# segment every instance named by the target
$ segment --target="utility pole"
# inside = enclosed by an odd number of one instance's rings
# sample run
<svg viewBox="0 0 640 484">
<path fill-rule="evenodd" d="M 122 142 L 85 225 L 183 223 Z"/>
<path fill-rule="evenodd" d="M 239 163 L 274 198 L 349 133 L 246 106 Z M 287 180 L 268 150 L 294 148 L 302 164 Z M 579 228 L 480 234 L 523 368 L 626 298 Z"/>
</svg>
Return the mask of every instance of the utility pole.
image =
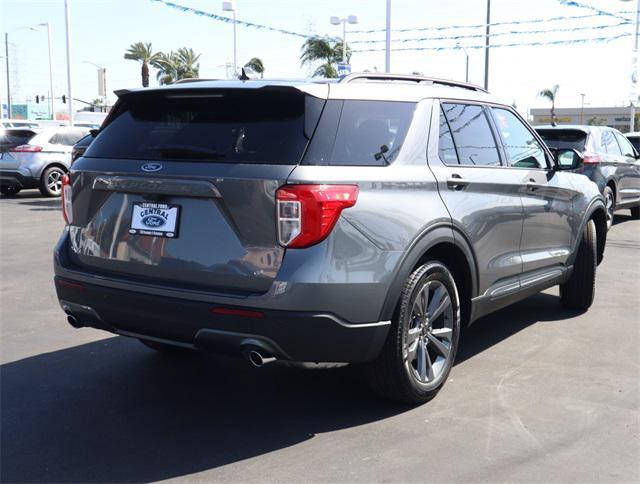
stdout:
<svg viewBox="0 0 640 484">
<path fill-rule="evenodd" d="M 12 117 L 12 107 L 10 87 L 10 81 L 9 58 L 9 50 L 8 33 L 5 33 L 5 54 L 6 66 L 7 88 L 7 96 L 8 114 L 8 118 L 11 119 Z"/>
<path fill-rule="evenodd" d="M 70 22 L 71 22 L 69 4 L 71 0 L 65 0 L 65 14 L 66 36 L 66 45 L 67 67 L 67 71 L 68 111 L 70 125 L 73 126 L 73 110 L 72 77 L 72 63 L 70 47 L 71 43 Z"/>
<path fill-rule="evenodd" d="M 488 91 L 489 79 L 489 58 L 490 36 L 490 6 L 491 0 L 487 0 L 486 30 L 485 39 L 485 66 L 484 89 Z"/>
<path fill-rule="evenodd" d="M 637 77 L 638 48 L 638 41 L 640 18 L 640 0 L 638 0 L 636 9 L 635 26 L 634 42 L 633 59 L 633 67 L 635 71 L 633 72 L 633 76 Z M 630 114 L 630 132 L 635 132 L 635 104 L 637 101 L 637 78 L 634 83 L 635 88 L 633 94 L 631 101 Z"/>
<path fill-rule="evenodd" d="M 385 67 L 385 72 L 390 74 L 391 50 L 391 0 L 386 0 L 386 28 Z"/>
<path fill-rule="evenodd" d="M 586 94 L 582 93 L 580 93 L 581 99 L 581 103 L 580 120 L 580 124 L 583 125 L 584 125 L 584 112 L 585 98 Z"/>
<path fill-rule="evenodd" d="M 52 59 L 52 51 L 51 30 L 50 23 L 46 22 L 48 45 L 49 67 L 49 75 L 50 97 L 50 108 L 51 120 L 54 120 L 55 116 L 54 109 L 54 101 L 53 82 Z"/>
</svg>

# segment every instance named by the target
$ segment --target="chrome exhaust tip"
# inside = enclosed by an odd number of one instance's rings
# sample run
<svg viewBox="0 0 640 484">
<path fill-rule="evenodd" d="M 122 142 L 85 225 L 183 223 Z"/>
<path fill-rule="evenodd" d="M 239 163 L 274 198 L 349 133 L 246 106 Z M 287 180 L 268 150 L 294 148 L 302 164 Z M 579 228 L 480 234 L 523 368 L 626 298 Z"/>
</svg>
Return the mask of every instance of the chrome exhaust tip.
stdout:
<svg viewBox="0 0 640 484">
<path fill-rule="evenodd" d="M 80 328 L 83 326 L 81 322 L 72 314 L 68 314 L 67 319 L 68 323 L 73 327 L 76 328 Z"/>
<path fill-rule="evenodd" d="M 272 356 L 267 356 L 262 354 L 257 350 L 251 350 L 247 352 L 247 357 L 249 361 L 254 367 L 259 368 L 269 363 L 276 361 L 276 358 Z"/>
</svg>

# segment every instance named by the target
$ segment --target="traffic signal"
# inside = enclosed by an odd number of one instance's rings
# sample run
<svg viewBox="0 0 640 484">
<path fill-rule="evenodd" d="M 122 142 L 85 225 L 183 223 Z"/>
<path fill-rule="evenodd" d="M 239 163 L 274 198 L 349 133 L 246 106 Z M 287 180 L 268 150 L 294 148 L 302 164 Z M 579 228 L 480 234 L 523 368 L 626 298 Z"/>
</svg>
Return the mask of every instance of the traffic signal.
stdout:
<svg viewBox="0 0 640 484">
<path fill-rule="evenodd" d="M 63 94 L 62 96 L 62 100 L 63 104 L 66 104 L 66 95 Z"/>
<path fill-rule="evenodd" d="M 37 94 L 35 100 L 36 100 L 36 104 L 39 104 L 40 100 L 40 98 Z"/>
</svg>

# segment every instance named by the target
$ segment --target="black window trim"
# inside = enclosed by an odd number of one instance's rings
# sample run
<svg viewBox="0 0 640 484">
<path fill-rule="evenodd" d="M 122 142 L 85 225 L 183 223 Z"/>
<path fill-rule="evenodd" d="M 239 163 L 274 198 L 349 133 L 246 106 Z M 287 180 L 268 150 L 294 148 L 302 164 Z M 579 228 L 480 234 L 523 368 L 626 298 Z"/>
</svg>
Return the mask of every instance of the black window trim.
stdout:
<svg viewBox="0 0 640 484">
<path fill-rule="evenodd" d="M 525 168 L 529 170 L 539 170 L 547 172 L 553 169 L 554 159 L 545 143 L 535 129 L 534 129 L 521 117 L 517 111 L 510 106 L 499 105 L 491 105 L 490 109 L 490 115 L 494 124 L 497 124 L 494 117 L 493 109 L 502 109 L 511 112 L 517 119 L 521 121 L 523 125 L 538 142 L 545 156 L 547 167 L 545 168 Z M 506 168 L 515 169 L 522 171 L 524 168 L 512 166 L 509 158 L 505 151 Z M 505 142 L 496 126 L 497 131 L 501 141 L 501 145 L 504 147 Z"/>
<path fill-rule="evenodd" d="M 505 161 L 505 154 L 503 150 L 502 143 L 498 141 L 492 119 L 486 113 L 487 106 L 494 104 L 488 102 L 472 100 L 449 98 L 436 98 L 433 100 L 438 102 L 438 111 L 443 112 L 442 105 L 444 103 L 450 104 L 448 103 L 471 105 L 475 105 L 481 107 L 491 131 L 498 154 L 499 158 L 499 165 L 484 165 L 464 164 L 460 163 L 460 159 L 458 153 L 456 144 L 453 138 L 453 133 L 449 127 L 458 158 L 458 165 L 448 165 L 441 160 L 443 166 L 449 167 L 482 168 L 507 168 Z M 439 136 L 436 136 L 436 140 L 439 149 Z M 439 133 L 439 123 L 438 121 L 436 128 Z M 449 125 L 448 118 L 444 115 L 448 125 Z"/>
</svg>

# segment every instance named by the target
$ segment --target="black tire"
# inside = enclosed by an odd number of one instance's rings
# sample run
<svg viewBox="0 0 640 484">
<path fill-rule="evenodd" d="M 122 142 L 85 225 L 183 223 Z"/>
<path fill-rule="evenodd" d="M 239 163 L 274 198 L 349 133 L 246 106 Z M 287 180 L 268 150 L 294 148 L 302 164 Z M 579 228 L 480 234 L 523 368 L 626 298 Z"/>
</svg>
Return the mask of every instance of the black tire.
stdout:
<svg viewBox="0 0 640 484">
<path fill-rule="evenodd" d="M 55 166 L 46 169 L 41 176 L 39 188 L 42 195 L 48 197 L 57 197 L 61 196 L 62 186 L 62 178 L 66 173 L 66 171 L 59 167 Z"/>
<path fill-rule="evenodd" d="M 561 303 L 565 308 L 584 312 L 592 305 L 595 294 L 595 285 L 597 261 L 596 228 L 593 220 L 589 220 L 582 236 L 574 264 L 573 274 L 565 284 L 560 285 L 560 295 Z"/>
<path fill-rule="evenodd" d="M 151 340 L 139 339 L 140 342 L 147 347 L 156 351 L 162 354 L 170 356 L 182 356 L 193 355 L 196 351 L 193 349 L 186 347 L 178 346 Z"/>
<path fill-rule="evenodd" d="M 630 209 L 632 218 L 638 220 L 636 219 L 640 219 L 640 206 L 635 206 L 637 207 L 633 207 Z"/>
<path fill-rule="evenodd" d="M 426 402 L 433 398 L 446 382 L 457 352 L 460 330 L 460 303 L 454 278 L 445 265 L 437 261 L 428 261 L 413 271 L 406 281 L 385 344 L 378 358 L 366 366 L 368 380 L 373 390 L 384 398 L 411 404 L 417 404 Z M 418 337 L 413 337 L 416 343 L 427 341 L 422 348 L 431 349 L 432 354 L 438 348 L 432 344 L 434 332 L 429 338 L 417 328 L 414 311 L 417 299 L 426 287 L 427 293 L 426 313 L 430 313 L 429 298 L 431 294 L 429 289 L 433 283 L 445 288 L 450 299 L 451 311 L 447 308 L 429 324 L 436 330 L 451 330 L 447 356 L 444 360 L 439 375 L 435 376 L 436 365 L 432 363 L 429 350 L 425 350 L 428 367 L 434 377 L 431 383 L 419 381 L 420 377 L 409 356 L 409 330 L 414 327 L 413 334 L 422 334 Z M 448 322 L 445 314 L 450 314 Z M 442 324 L 442 329 L 435 326 Z M 423 363 L 426 357 L 422 356 Z M 434 363 L 438 363 L 437 357 Z"/>
<path fill-rule="evenodd" d="M 607 230 L 609 230 L 613 224 L 614 215 L 615 209 L 615 198 L 613 190 L 608 186 L 606 186 L 603 191 L 603 195 L 605 199 L 606 219 L 607 226 Z"/>
<path fill-rule="evenodd" d="M 4 187 L 0 187 L 0 193 L 4 195 L 11 196 L 17 195 L 21 190 L 21 187 L 15 186 L 2 186 Z"/>
</svg>

